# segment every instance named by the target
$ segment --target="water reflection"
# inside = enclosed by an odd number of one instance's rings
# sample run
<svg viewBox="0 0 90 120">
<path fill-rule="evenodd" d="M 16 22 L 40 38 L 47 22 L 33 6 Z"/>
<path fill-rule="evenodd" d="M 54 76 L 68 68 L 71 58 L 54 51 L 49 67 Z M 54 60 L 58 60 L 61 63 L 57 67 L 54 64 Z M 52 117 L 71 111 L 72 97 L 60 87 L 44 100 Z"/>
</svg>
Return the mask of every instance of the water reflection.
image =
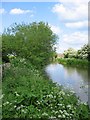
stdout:
<svg viewBox="0 0 90 120">
<path fill-rule="evenodd" d="M 59 83 L 57 84 L 63 85 L 63 86 L 68 88 L 74 90 L 77 96 L 79 96 L 82 101 L 84 102 L 88 102 L 88 69 L 79 68 L 64 66 L 60 64 L 51 64 L 46 67 L 46 71 L 48 75 L 53 81 Z"/>
</svg>

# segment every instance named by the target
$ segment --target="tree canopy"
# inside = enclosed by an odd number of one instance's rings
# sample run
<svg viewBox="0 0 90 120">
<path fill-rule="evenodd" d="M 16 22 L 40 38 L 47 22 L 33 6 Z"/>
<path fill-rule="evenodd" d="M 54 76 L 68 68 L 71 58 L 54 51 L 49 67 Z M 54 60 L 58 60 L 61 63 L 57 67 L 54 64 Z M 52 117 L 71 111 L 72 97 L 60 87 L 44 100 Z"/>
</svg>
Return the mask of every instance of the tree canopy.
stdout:
<svg viewBox="0 0 90 120">
<path fill-rule="evenodd" d="M 75 58 L 76 56 L 76 50 L 72 49 L 74 48 L 70 48 L 66 50 L 65 49 L 64 53 L 63 53 L 65 58 Z"/>
<path fill-rule="evenodd" d="M 64 57 L 67 58 L 73 58 L 84 59 L 88 59 L 90 62 L 90 46 L 85 44 L 82 48 L 76 51 L 72 48 L 68 48 L 70 49 L 64 51 Z"/>
<path fill-rule="evenodd" d="M 43 66 L 43 65 L 48 64 L 53 56 L 54 51 L 53 46 L 56 42 L 57 36 L 53 33 L 48 24 L 47 24 L 43 22 L 38 22 L 40 23 L 33 22 L 33 23 L 26 25 L 28 24 L 18 24 L 20 25 L 15 24 L 11 27 L 6 30 L 2 35 L 2 48 L 3 58 L 9 54 L 14 54 L 20 57 L 22 57 L 30 60 L 31 63 L 39 65 L 39 64 Z"/>
<path fill-rule="evenodd" d="M 77 57 L 81 59 L 89 59 L 90 51 L 90 46 L 88 45 L 84 45 L 81 49 L 77 51 Z"/>
</svg>

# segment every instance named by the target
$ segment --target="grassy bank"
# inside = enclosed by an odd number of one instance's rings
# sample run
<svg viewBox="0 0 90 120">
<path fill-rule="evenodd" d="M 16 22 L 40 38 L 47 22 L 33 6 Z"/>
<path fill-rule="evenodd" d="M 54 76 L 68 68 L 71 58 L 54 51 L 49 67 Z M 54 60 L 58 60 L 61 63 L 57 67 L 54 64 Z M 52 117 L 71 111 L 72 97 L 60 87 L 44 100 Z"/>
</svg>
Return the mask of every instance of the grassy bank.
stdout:
<svg viewBox="0 0 90 120">
<path fill-rule="evenodd" d="M 90 67 L 90 62 L 87 60 L 78 59 L 70 58 L 58 58 L 57 61 L 58 62 L 61 64 L 65 65 L 69 65 L 78 67 L 82 67 L 86 68 Z"/>
<path fill-rule="evenodd" d="M 22 59 L 23 60 L 13 60 L 11 64 L 10 68 L 6 68 L 3 72 L 3 78 L 2 82 L 3 86 L 3 107 L 2 112 L 3 118 L 25 118 L 25 120 L 26 120 L 29 118 L 33 119 L 38 119 L 38 118 L 46 120 L 47 119 L 51 119 L 66 120 L 85 120 L 89 119 L 88 115 L 89 111 L 88 105 L 84 103 L 81 103 L 77 97 L 76 98 L 75 93 L 65 90 L 60 86 L 57 85 L 47 78 L 46 78 L 43 76 L 41 71 L 39 71 L 27 61 Z"/>
</svg>

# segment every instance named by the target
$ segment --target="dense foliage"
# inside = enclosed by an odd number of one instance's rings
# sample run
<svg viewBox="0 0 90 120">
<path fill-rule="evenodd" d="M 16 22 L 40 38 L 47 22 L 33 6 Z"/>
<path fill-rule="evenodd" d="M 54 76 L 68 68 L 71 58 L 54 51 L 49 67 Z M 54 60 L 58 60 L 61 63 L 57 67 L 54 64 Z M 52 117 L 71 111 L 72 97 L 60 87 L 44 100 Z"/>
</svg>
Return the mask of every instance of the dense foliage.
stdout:
<svg viewBox="0 0 90 120">
<path fill-rule="evenodd" d="M 90 50 L 90 46 L 88 45 L 84 45 L 81 49 L 77 51 L 77 58 L 84 59 L 89 59 Z"/>
<path fill-rule="evenodd" d="M 58 58 L 57 60 L 60 64 L 72 66 L 77 67 L 82 67 L 83 65 L 83 68 L 87 68 L 90 67 L 90 62 L 87 60 L 78 59 L 74 58 Z"/>
<path fill-rule="evenodd" d="M 90 59 L 90 46 L 88 45 L 84 45 L 80 50 L 76 51 L 74 49 L 70 48 L 69 49 L 64 51 L 64 58 L 72 58 L 85 59 Z"/>
<path fill-rule="evenodd" d="M 74 92 L 72 90 L 71 92 L 62 88 L 62 87 L 57 85 L 51 81 L 47 78 L 44 78 L 40 72 L 34 68 L 30 62 L 24 59 L 19 58 L 17 59 L 18 58 L 11 60 L 11 67 L 5 69 L 3 77 L 3 96 L 2 94 L 3 100 L 3 107 L 2 111 L 3 119 L 7 118 L 8 119 L 13 119 L 15 118 L 28 120 L 28 118 L 31 119 L 35 120 L 39 119 L 48 120 L 54 119 L 61 120 L 88 120 L 89 116 L 89 109 L 87 104 L 85 103 L 83 103 L 76 97 Z"/>
<path fill-rule="evenodd" d="M 6 61 L 4 60 L 8 61 L 8 57 L 6 57 L 10 54 L 14 55 L 15 57 L 15 55 L 20 57 L 25 58 L 30 60 L 32 64 L 34 64 L 39 67 L 40 66 L 44 66 L 44 65 L 49 63 L 52 59 L 54 51 L 53 46 L 55 43 L 57 38 L 55 34 L 53 34 L 53 33 L 48 25 L 49 24 L 42 23 L 44 22 L 38 22 L 40 23 L 33 22 L 33 23 L 28 25 L 24 24 L 19 25 L 15 24 L 11 27 L 6 30 L 3 34 L 2 37 L 2 41 L 3 45 L 2 46 L 3 60 Z"/>
<path fill-rule="evenodd" d="M 64 58 L 76 58 L 76 53 L 77 53 L 73 48 L 69 48 L 69 49 L 64 51 Z"/>
</svg>

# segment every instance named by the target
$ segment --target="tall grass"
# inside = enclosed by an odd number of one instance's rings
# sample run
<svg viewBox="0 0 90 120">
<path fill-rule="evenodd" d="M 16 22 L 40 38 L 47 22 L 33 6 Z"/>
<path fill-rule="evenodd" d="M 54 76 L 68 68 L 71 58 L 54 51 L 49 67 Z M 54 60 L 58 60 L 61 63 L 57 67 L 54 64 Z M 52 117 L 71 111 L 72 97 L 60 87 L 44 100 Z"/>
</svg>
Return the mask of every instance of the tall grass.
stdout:
<svg viewBox="0 0 90 120">
<path fill-rule="evenodd" d="M 11 63 L 11 67 L 6 69 L 5 70 L 3 73 L 3 78 L 2 82 L 3 86 L 3 107 L 2 111 L 3 119 L 8 118 L 8 119 L 12 118 L 19 118 L 27 120 L 29 118 L 33 119 L 45 119 L 43 120 L 50 119 L 55 119 L 59 120 L 63 119 L 68 120 L 74 120 L 72 119 L 79 120 L 85 120 L 89 118 L 88 116 L 89 114 L 89 108 L 87 104 L 85 103 L 80 102 L 80 100 L 76 97 L 74 92 L 73 91 L 71 92 L 64 89 L 60 86 L 57 85 L 47 78 L 45 78 L 42 74 L 42 72 L 38 71 L 35 67 L 31 65 L 29 61 L 17 59 L 18 60 L 13 60 Z"/>
</svg>

